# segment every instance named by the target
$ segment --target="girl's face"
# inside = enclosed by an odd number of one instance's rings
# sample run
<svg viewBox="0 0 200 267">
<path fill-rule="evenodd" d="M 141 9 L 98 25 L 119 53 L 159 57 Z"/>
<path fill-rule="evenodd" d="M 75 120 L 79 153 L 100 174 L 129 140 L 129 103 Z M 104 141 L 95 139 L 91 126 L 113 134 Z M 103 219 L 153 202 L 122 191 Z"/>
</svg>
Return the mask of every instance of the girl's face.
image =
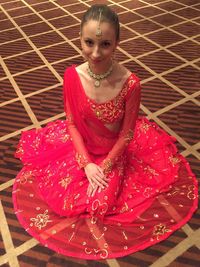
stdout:
<svg viewBox="0 0 200 267">
<path fill-rule="evenodd" d="M 102 33 L 101 37 L 96 36 L 96 34 L 99 24 L 99 22 L 95 20 L 90 20 L 84 24 L 82 29 L 81 36 L 81 41 L 82 51 L 85 58 L 88 62 L 90 66 L 96 69 L 106 69 L 110 66 L 113 53 L 115 50 L 118 43 L 116 40 L 116 35 L 114 27 L 109 23 L 105 22 L 101 22 L 100 24 L 100 28 L 102 32 Z"/>
</svg>

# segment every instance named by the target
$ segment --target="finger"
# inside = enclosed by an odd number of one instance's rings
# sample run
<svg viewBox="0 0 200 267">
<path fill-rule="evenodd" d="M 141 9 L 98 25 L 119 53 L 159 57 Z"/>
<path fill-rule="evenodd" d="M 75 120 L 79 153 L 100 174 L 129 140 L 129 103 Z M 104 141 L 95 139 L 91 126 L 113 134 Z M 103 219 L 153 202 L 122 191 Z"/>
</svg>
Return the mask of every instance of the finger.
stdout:
<svg viewBox="0 0 200 267">
<path fill-rule="evenodd" d="M 98 192 L 99 194 L 101 191 L 101 187 L 99 187 Z"/>
<path fill-rule="evenodd" d="M 92 179 L 88 179 L 90 184 L 92 187 L 93 189 L 95 185 L 95 184 Z"/>
<path fill-rule="evenodd" d="M 104 176 L 104 173 L 101 167 L 99 166 L 98 165 L 98 169 L 103 176 Z"/>
<path fill-rule="evenodd" d="M 105 188 L 106 184 L 105 186 L 101 180 L 100 183 L 97 179 L 96 181 L 94 177 L 94 180 L 93 180 L 95 184 L 96 185 L 102 188 Z"/>
<path fill-rule="evenodd" d="M 89 196 L 90 198 L 94 189 L 90 186 L 89 191 Z"/>
<path fill-rule="evenodd" d="M 90 189 L 91 185 L 89 183 L 87 190 L 87 195 L 89 196 Z"/>
<path fill-rule="evenodd" d="M 95 177 L 100 181 L 104 180 L 105 177 L 103 176 L 102 175 L 100 172 L 95 172 L 97 173 L 94 173 L 93 177 Z"/>
<path fill-rule="evenodd" d="M 98 182 L 97 184 L 99 185 L 98 183 L 102 184 L 101 185 L 102 187 L 102 185 L 107 186 L 107 182 L 106 181 L 102 179 L 96 174 L 94 177 L 95 181 L 99 181 Z"/>
<path fill-rule="evenodd" d="M 96 192 L 98 187 L 97 187 L 93 190 L 92 194 L 92 198 L 94 196 Z"/>
</svg>

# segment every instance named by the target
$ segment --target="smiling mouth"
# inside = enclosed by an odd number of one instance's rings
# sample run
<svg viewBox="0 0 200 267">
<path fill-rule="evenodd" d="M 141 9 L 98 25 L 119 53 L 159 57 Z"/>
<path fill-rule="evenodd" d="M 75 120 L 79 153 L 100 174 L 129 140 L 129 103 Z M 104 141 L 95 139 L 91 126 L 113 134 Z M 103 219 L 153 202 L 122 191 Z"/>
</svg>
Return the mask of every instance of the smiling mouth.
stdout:
<svg viewBox="0 0 200 267">
<path fill-rule="evenodd" d="M 99 59 L 94 59 L 96 60 L 92 59 L 91 58 L 92 63 L 99 63 L 103 60 Z"/>
</svg>

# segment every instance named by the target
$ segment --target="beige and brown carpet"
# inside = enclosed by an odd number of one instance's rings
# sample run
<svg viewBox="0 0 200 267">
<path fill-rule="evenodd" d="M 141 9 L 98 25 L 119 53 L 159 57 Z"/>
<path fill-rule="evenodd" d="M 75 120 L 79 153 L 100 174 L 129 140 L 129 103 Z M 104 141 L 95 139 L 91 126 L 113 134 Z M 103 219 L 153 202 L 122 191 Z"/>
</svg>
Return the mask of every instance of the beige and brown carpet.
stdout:
<svg viewBox="0 0 200 267">
<path fill-rule="evenodd" d="M 13 182 L 16 175 L 21 167 L 20 162 L 14 158 L 14 152 L 20 136 L 20 131 L 42 126 L 49 122 L 59 118 L 64 118 L 62 99 L 62 79 L 65 68 L 70 65 L 82 62 L 79 39 L 79 25 L 83 12 L 91 5 L 95 3 L 105 3 L 112 7 L 119 15 L 121 22 L 121 41 L 116 55 L 117 59 L 140 77 L 142 81 L 142 100 L 140 112 L 156 122 L 170 134 L 177 138 L 177 146 L 190 163 L 193 171 L 200 179 L 200 31 L 200 0 L 106 0 L 98 1 L 66 0 L 0 0 L 0 266 L 20 267 L 45 266 L 52 267 L 63 266 L 126 267 L 135 266 L 144 267 L 148 266 L 155 267 L 167 266 L 178 267 L 200 266 L 200 210 L 196 213 L 190 221 L 166 240 L 154 246 L 126 257 L 112 260 L 92 261 L 83 260 L 62 256 L 42 246 L 34 239 L 25 232 L 18 222 L 14 213 L 11 195 Z"/>
</svg>

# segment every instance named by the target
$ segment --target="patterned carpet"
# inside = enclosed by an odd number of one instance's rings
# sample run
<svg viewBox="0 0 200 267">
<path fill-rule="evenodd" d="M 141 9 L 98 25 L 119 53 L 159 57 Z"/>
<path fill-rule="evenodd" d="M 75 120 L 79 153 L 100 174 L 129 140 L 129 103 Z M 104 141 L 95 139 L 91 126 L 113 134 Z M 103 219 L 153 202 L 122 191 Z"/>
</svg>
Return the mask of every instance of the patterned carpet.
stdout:
<svg viewBox="0 0 200 267">
<path fill-rule="evenodd" d="M 14 213 L 11 195 L 13 182 L 16 175 L 21 167 L 20 162 L 13 157 L 20 135 L 21 131 L 44 125 L 48 122 L 64 117 L 62 99 L 62 79 L 65 68 L 73 63 L 78 64 L 83 61 L 80 55 L 80 44 L 78 35 L 80 19 L 84 11 L 91 5 L 98 2 L 110 5 L 119 15 L 121 22 L 121 42 L 115 57 L 123 64 L 138 75 L 142 81 L 142 102 L 139 113 L 146 115 L 157 123 L 169 133 L 177 138 L 177 144 L 182 154 L 190 162 L 193 172 L 200 178 L 200 80 L 200 0 L 115 0 L 90 1 L 74 0 L 19 0 L 12 1 L 0 0 L 0 148 L 0 266 L 25 267 L 89 266 L 101 267 L 105 266 L 116 267 L 145 266 L 158 267 L 164 266 L 179 267 L 200 266 L 200 210 L 196 213 L 190 221 L 166 240 L 154 246 L 126 257 L 112 260 L 93 261 L 81 260 L 60 255 L 38 244 L 36 240 L 29 236 L 19 224 Z"/>
</svg>

